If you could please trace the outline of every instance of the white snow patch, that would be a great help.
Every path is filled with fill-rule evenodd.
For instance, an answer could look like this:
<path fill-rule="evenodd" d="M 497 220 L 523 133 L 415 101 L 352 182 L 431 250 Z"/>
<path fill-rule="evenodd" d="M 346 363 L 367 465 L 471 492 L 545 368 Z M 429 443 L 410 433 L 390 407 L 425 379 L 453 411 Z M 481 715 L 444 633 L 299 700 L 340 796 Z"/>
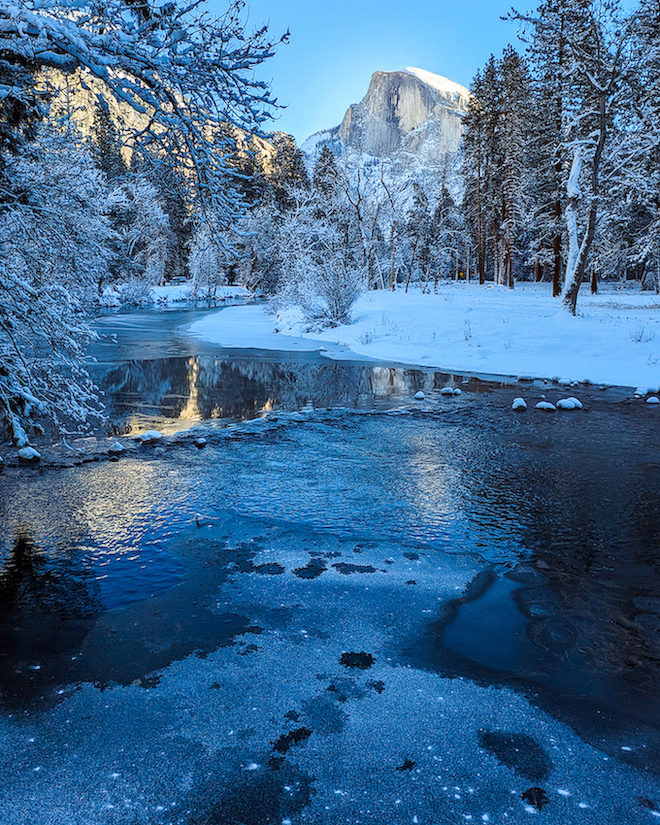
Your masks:
<path fill-rule="evenodd" d="M 552 403 L 545 401 L 540 401 L 535 405 L 537 409 L 548 411 L 555 411 L 556 407 Z"/>
<path fill-rule="evenodd" d="M 159 431 L 155 430 L 148 430 L 143 433 L 139 434 L 134 437 L 134 440 L 138 442 L 143 444 L 147 444 L 154 443 L 162 439 L 162 435 Z"/>
<path fill-rule="evenodd" d="M 18 450 L 18 456 L 20 461 L 26 463 L 35 463 L 39 461 L 42 455 L 34 448 L 29 446 L 25 446 Z"/>
<path fill-rule="evenodd" d="M 461 85 L 444 77 L 425 70 L 414 67 L 406 67 L 405 71 L 416 76 L 425 83 L 443 94 L 452 97 L 457 102 L 462 98 L 468 99 L 472 96 L 468 89 Z"/>
<path fill-rule="evenodd" d="M 527 405 L 524 399 L 520 397 L 518 397 L 513 400 L 512 405 L 512 410 L 519 411 L 523 411 L 527 409 Z"/>
<path fill-rule="evenodd" d="M 655 297 L 611 291 L 601 296 L 580 296 L 580 316 L 574 317 L 560 309 L 547 284 L 519 284 L 514 291 L 497 287 L 485 289 L 476 284 L 441 283 L 436 294 L 382 290 L 366 292 L 354 305 L 354 324 L 309 333 L 300 312 L 286 310 L 275 317 L 265 305 L 230 307 L 205 317 L 190 327 L 192 334 L 226 347 L 313 351 L 328 345 L 328 357 L 339 359 L 361 355 L 383 360 L 434 367 L 452 372 L 517 376 L 519 381 L 559 376 L 570 384 L 588 379 L 591 383 L 643 388 L 657 385 L 659 346 L 631 341 L 629 332 L 641 323 L 657 325 Z M 469 308 L 472 335 L 465 340 L 464 315 Z M 334 351 L 340 341 L 351 350 Z"/>

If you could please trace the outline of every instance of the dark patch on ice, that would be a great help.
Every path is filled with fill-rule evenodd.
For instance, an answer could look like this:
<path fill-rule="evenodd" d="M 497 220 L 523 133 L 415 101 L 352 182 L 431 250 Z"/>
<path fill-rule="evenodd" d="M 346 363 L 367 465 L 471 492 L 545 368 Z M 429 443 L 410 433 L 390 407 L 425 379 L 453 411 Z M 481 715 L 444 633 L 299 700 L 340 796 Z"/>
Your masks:
<path fill-rule="evenodd" d="M 338 734 L 343 730 L 347 717 L 346 713 L 340 709 L 332 699 L 326 696 L 311 697 L 303 703 L 303 707 L 307 720 L 315 732 L 325 735 L 330 734 Z"/>
<path fill-rule="evenodd" d="M 376 660 L 374 656 L 368 653 L 362 651 L 360 652 L 347 652 L 343 653 L 339 660 L 342 665 L 348 668 L 364 670 L 371 668 Z"/>
<path fill-rule="evenodd" d="M 383 693 L 385 689 L 385 683 L 381 680 L 372 681 L 367 683 L 367 687 L 373 690 L 379 694 Z"/>
<path fill-rule="evenodd" d="M 358 565 L 350 563 L 340 562 L 342 563 L 336 563 L 332 565 L 341 575 L 350 575 L 356 573 L 375 573 L 379 571 L 371 565 Z"/>
<path fill-rule="evenodd" d="M 637 800 L 641 806 L 649 810 L 657 812 L 659 810 L 655 802 L 647 798 L 642 796 L 638 796 Z"/>
<path fill-rule="evenodd" d="M 548 804 L 549 800 L 544 789 L 537 787 L 530 788 L 521 795 L 521 799 L 527 803 L 537 808 L 537 810 L 541 811 L 544 805 Z"/>
<path fill-rule="evenodd" d="M 319 577 L 327 568 L 325 562 L 313 558 L 306 566 L 297 568 L 293 570 L 294 575 L 302 579 L 310 580 Z"/>
<path fill-rule="evenodd" d="M 217 682 L 213 682 L 210 686 L 210 689 L 217 690 L 221 689 L 221 685 Z"/>
<path fill-rule="evenodd" d="M 290 748 L 302 743 L 311 736 L 312 730 L 305 727 L 301 727 L 279 737 L 279 738 L 273 745 L 273 750 L 285 755 Z"/>
<path fill-rule="evenodd" d="M 243 649 L 239 651 L 239 655 L 243 655 L 244 656 L 253 653 L 257 652 L 259 649 L 257 645 L 253 644 L 247 644 Z"/>
<path fill-rule="evenodd" d="M 414 580 L 410 579 L 412 580 L 408 580 L 404 583 L 407 585 L 416 585 L 419 583 L 415 580 Z"/>
<path fill-rule="evenodd" d="M 514 770 L 529 781 L 541 781 L 547 779 L 552 769 L 552 763 L 547 753 L 532 737 L 521 733 L 482 730 L 477 733 L 480 746 L 487 750 L 506 766 Z"/>
<path fill-rule="evenodd" d="M 267 767 L 272 770 L 279 770 L 285 762 L 285 757 L 281 756 L 271 756 L 268 761 Z"/>
<path fill-rule="evenodd" d="M 285 573 L 285 567 L 278 563 L 265 563 L 254 567 L 254 572 L 263 575 L 280 575 Z"/>
<path fill-rule="evenodd" d="M 344 703 L 350 698 L 355 699 L 362 699 L 366 695 L 365 690 L 352 679 L 339 677 L 333 680 L 326 690 L 331 693 L 334 700 Z"/>
<path fill-rule="evenodd" d="M 310 802 L 315 793 L 313 777 L 288 764 L 283 760 L 275 766 L 273 758 L 267 766 L 272 770 L 237 771 L 234 781 L 225 777 L 221 788 L 214 787 L 218 780 L 209 780 L 206 787 L 199 794 L 201 810 L 194 811 L 187 821 L 188 825 L 279 825 L 283 819 L 298 815 Z"/>
<path fill-rule="evenodd" d="M 401 766 L 397 766 L 396 770 L 401 772 L 406 771 L 412 771 L 416 767 L 417 763 L 409 758 L 406 758 Z"/>
<path fill-rule="evenodd" d="M 238 739 L 243 741 L 248 739 L 257 734 L 258 731 L 254 728 L 249 728 L 238 731 L 237 736 Z"/>
<path fill-rule="evenodd" d="M 419 560 L 420 557 L 418 553 L 412 552 L 404 552 L 403 555 L 406 558 L 410 560 Z"/>
<path fill-rule="evenodd" d="M 292 710 L 284 714 L 284 717 L 289 720 L 294 722 L 298 722 L 300 718 L 300 716 L 296 711 Z"/>

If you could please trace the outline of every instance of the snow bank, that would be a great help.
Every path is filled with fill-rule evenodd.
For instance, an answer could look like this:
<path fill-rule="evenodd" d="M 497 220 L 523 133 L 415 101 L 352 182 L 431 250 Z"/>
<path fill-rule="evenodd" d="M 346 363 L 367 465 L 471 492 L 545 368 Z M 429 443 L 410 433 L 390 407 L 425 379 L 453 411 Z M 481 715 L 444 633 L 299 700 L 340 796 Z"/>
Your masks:
<path fill-rule="evenodd" d="M 234 307 L 195 323 L 190 331 L 208 340 L 229 347 L 246 347 L 287 350 L 330 348 L 326 355 L 337 358 L 357 355 L 466 373 L 558 378 L 565 384 L 575 381 L 627 386 L 657 386 L 660 380 L 660 301 L 656 295 L 610 290 L 599 296 L 582 295 L 577 318 L 562 311 L 558 300 L 551 297 L 549 284 L 518 285 L 515 290 L 471 284 L 443 284 L 435 294 L 380 291 L 367 293 L 355 304 L 352 324 L 318 333 L 306 333 L 303 322 L 290 312 L 276 318 L 263 307 Z M 332 345 L 344 346 L 343 353 L 332 349 Z"/>
<path fill-rule="evenodd" d="M 154 286 L 150 288 L 152 302 L 157 305 L 164 306 L 188 303 L 197 300 L 207 300 L 206 296 L 200 295 L 193 297 L 192 292 L 193 285 L 191 281 L 181 283 L 158 286 Z M 221 301 L 233 299 L 246 299 L 253 296 L 242 286 L 218 286 L 215 292 L 214 300 Z M 122 306 L 121 290 L 124 285 L 119 285 L 105 288 L 100 301 L 101 305 L 107 307 L 118 307 Z"/>

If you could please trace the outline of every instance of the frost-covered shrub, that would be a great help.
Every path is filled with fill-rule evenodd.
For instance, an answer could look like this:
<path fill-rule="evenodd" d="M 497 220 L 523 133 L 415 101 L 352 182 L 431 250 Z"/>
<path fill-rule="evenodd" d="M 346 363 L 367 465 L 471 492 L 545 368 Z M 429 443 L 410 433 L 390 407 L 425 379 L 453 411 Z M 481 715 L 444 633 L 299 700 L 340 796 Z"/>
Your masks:
<path fill-rule="evenodd" d="M 341 225 L 329 219 L 327 215 L 318 211 L 313 197 L 304 199 L 284 218 L 279 235 L 279 249 L 282 271 L 282 284 L 277 296 L 277 306 L 297 305 L 312 328 L 333 327 L 351 322 L 351 311 L 354 303 L 366 287 L 366 269 L 355 260 L 345 243 Z"/>
<path fill-rule="evenodd" d="M 118 238 L 116 246 L 114 265 L 116 281 L 129 284 L 122 292 L 130 298 L 129 303 L 137 303 L 133 299 L 144 293 L 146 287 L 162 283 L 165 278 L 167 264 L 176 241 L 168 216 L 159 202 L 155 187 L 148 180 L 138 178 L 121 183 L 113 189 L 110 195 L 112 215 Z"/>
<path fill-rule="evenodd" d="M 222 244 L 221 235 L 208 221 L 201 221 L 195 229 L 190 247 L 189 260 L 189 268 L 193 281 L 192 296 L 201 298 L 212 299 L 216 297 L 218 287 L 227 283 L 227 265 L 229 254 Z"/>

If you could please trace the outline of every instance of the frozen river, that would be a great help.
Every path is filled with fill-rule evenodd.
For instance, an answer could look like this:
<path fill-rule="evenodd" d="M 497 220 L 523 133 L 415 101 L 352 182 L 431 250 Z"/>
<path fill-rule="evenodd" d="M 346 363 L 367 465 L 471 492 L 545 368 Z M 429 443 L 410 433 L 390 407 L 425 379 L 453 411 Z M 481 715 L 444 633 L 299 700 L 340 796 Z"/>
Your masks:
<path fill-rule="evenodd" d="M 110 427 L 127 449 L 116 461 L 107 460 L 105 435 L 89 453 L 102 459 L 71 467 L 9 468 L 0 477 L 0 816 L 1 825 L 175 825 L 520 823 L 538 815 L 550 823 L 644 823 L 660 817 L 660 462 L 659 411 L 619 390 L 534 383 L 513 386 L 376 363 L 329 362 L 319 353 L 228 352 L 192 340 L 184 330 L 199 312 L 110 316 L 100 321 L 97 375 L 107 392 Z M 578 395 L 585 409 L 547 414 L 532 408 L 542 395 L 553 400 Z M 154 445 L 137 446 L 131 435 L 156 426 L 166 436 Z M 528 412 L 511 412 L 514 396 L 526 397 Z M 446 385 L 462 394 L 441 395 Z"/>

